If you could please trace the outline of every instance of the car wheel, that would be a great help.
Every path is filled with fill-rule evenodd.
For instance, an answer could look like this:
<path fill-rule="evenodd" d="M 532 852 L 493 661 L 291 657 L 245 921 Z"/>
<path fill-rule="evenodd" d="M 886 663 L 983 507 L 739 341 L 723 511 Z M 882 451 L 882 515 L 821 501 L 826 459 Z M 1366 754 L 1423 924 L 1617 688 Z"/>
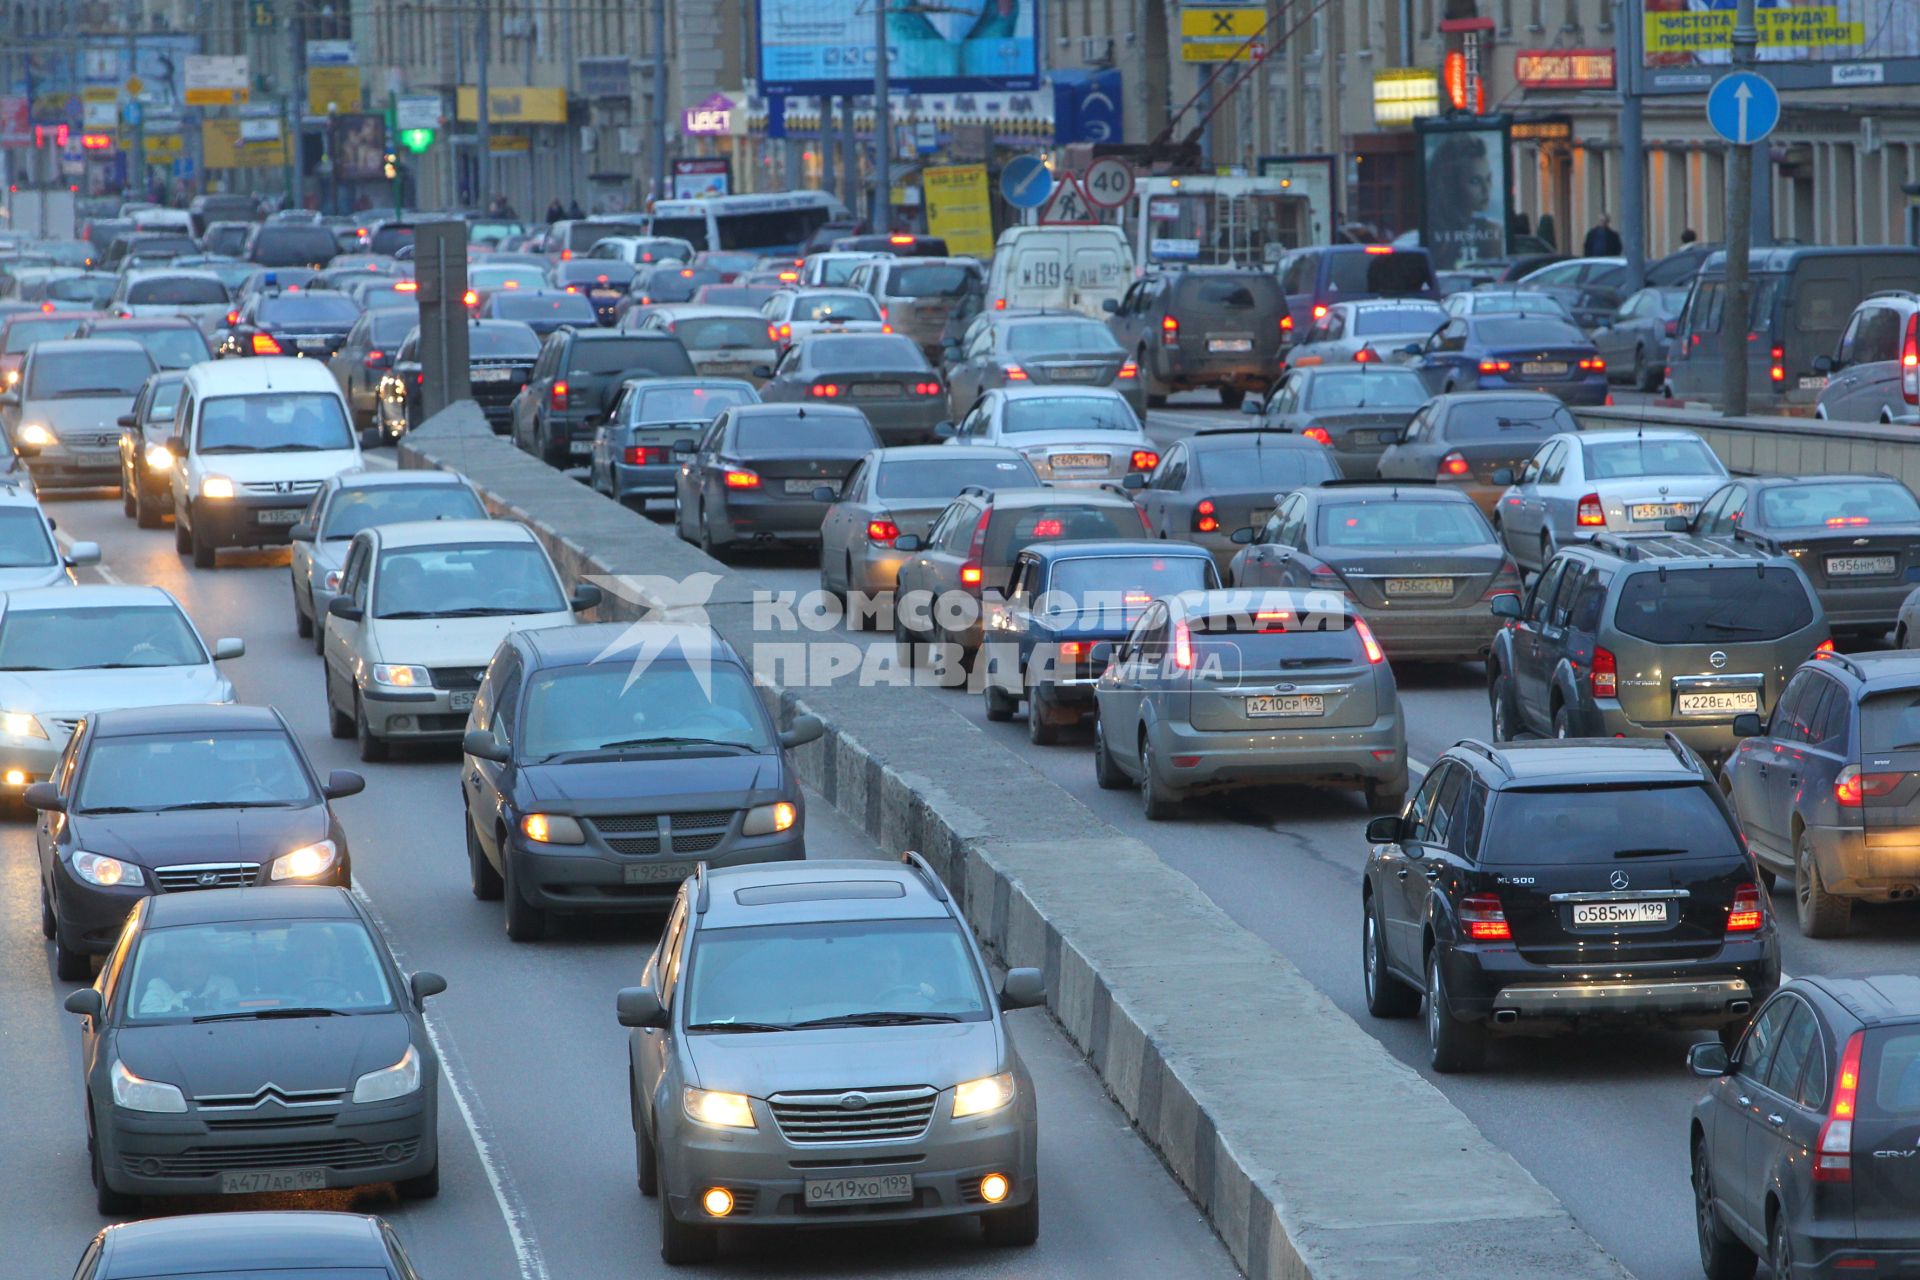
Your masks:
<path fill-rule="evenodd" d="M 502 842 L 504 921 L 507 935 L 513 942 L 528 942 L 541 940 L 547 935 L 548 913 L 528 902 L 515 882 L 512 859 L 504 838 Z"/>
<path fill-rule="evenodd" d="M 57 929 L 57 921 L 54 913 L 50 893 L 43 883 L 41 897 L 41 930 L 45 939 L 51 940 L 56 937 Z"/>
<path fill-rule="evenodd" d="M 104 1175 L 104 1168 L 97 1141 L 89 1135 L 90 1158 L 90 1172 L 96 1195 L 96 1209 L 101 1215 L 115 1217 L 130 1215 L 138 1210 L 140 1203 L 137 1196 L 113 1190 L 108 1184 Z"/>
<path fill-rule="evenodd" d="M 466 824 L 466 842 L 470 868 L 470 885 L 473 896 L 480 901 L 497 901 L 501 899 L 504 885 L 500 874 L 488 859 L 470 820 Z"/>
<path fill-rule="evenodd" d="M 1491 716 L 1491 733 L 1495 743 L 1504 743 L 1514 741 L 1519 731 L 1519 718 L 1511 679 L 1503 673 L 1494 678 L 1490 694 Z"/>
<path fill-rule="evenodd" d="M 355 721 L 349 713 L 340 710 L 333 696 L 330 667 L 323 666 L 323 678 L 328 714 L 330 736 L 335 739 L 344 740 L 353 738 L 355 734 Z"/>
<path fill-rule="evenodd" d="M 354 735 L 357 741 L 359 757 L 363 762 L 374 763 L 387 761 L 390 754 L 390 745 L 387 740 L 379 737 L 372 731 L 362 700 L 356 692 L 353 715 Z"/>
<path fill-rule="evenodd" d="M 1096 783 L 1102 790 L 1122 790 L 1132 785 L 1132 781 L 1117 764 L 1107 746 L 1103 720 L 1096 718 L 1094 728 L 1093 758 Z"/>
<path fill-rule="evenodd" d="M 296 633 L 299 638 L 311 639 L 315 631 L 314 621 L 306 611 L 302 610 L 298 602 L 299 588 L 296 581 L 293 587 L 295 604 L 294 608 Z"/>
<path fill-rule="evenodd" d="M 854 598 L 855 588 L 852 562 L 850 554 L 845 559 L 844 572 L 839 597 L 843 610 L 845 624 L 849 632 L 858 632 L 863 629 L 863 619 L 854 607 Z"/>
<path fill-rule="evenodd" d="M 92 977 L 92 958 L 86 952 L 71 949 L 66 946 L 56 927 L 53 939 L 53 945 L 56 977 L 63 982 L 88 982 Z"/>
<path fill-rule="evenodd" d="M 1807 938 L 1828 938 L 1842 935 L 1849 929 L 1853 900 L 1832 894 L 1825 888 L 1816 859 L 1805 832 L 1796 833 L 1794 848 L 1796 913 L 1800 930 Z"/>
<path fill-rule="evenodd" d="M 989 681 L 983 685 L 984 706 L 986 719 L 992 722 L 1005 722 L 1011 720 L 1017 707 L 1017 699 L 1012 696 Z"/>
<path fill-rule="evenodd" d="M 1405 1018 L 1419 1012 L 1421 993 L 1401 982 L 1390 973 L 1386 964 L 1384 923 L 1378 901 L 1370 896 L 1363 906 L 1363 984 L 1367 1010 L 1373 1016 L 1381 1018 Z"/>
<path fill-rule="evenodd" d="M 175 534 L 176 552 L 181 555 L 190 555 L 193 550 L 193 543 L 190 535 L 187 521 L 182 519 L 182 513 L 176 509 L 176 514 L 174 530 Z"/>
<path fill-rule="evenodd" d="M 682 1223 L 672 1213 L 669 1197 L 662 1194 L 658 1199 L 660 1246 L 661 1258 L 669 1267 L 713 1261 L 718 1257 L 719 1240 L 717 1228 Z"/>
<path fill-rule="evenodd" d="M 1036 1188 L 1026 1204 L 1012 1208 L 982 1214 L 983 1233 L 987 1244 L 1000 1247 L 1027 1247 L 1036 1243 L 1039 1235 L 1040 1221 L 1039 1193 Z"/>
<path fill-rule="evenodd" d="M 1794 1273 L 1793 1251 L 1784 1213 L 1777 1215 L 1772 1231 L 1769 1253 L 1769 1264 L 1772 1275 L 1779 1280 L 1790 1280 Z"/>
<path fill-rule="evenodd" d="M 1714 1206 L 1711 1173 L 1702 1142 L 1695 1141 L 1692 1162 L 1696 1226 L 1702 1269 L 1709 1280 L 1747 1280 L 1756 1272 L 1757 1256 L 1724 1226 Z"/>
<path fill-rule="evenodd" d="M 144 485 L 136 485 L 134 498 L 135 508 L 133 512 L 137 526 L 142 529 L 157 529 L 162 527 L 165 513 L 158 501 L 147 493 Z"/>
<path fill-rule="evenodd" d="M 1139 785 L 1143 814 L 1149 821 L 1162 821 L 1177 817 L 1180 804 L 1157 779 L 1150 740 L 1143 729 L 1139 751 L 1141 777 Z"/>
<path fill-rule="evenodd" d="M 540 432 L 540 455 L 547 464 L 558 470 L 564 470 L 568 461 L 566 445 L 558 439 L 557 434 L 550 425 Z"/>
<path fill-rule="evenodd" d="M 436 1198 L 439 1194 L 440 1186 L 440 1171 L 437 1159 L 435 1165 L 425 1173 L 412 1178 L 399 1180 L 395 1182 L 395 1189 L 401 1200 L 423 1200 Z"/>
<path fill-rule="evenodd" d="M 1045 698 L 1037 687 L 1028 696 L 1027 724 L 1029 741 L 1035 746 L 1055 746 L 1060 740 L 1060 728 L 1049 716 Z"/>
<path fill-rule="evenodd" d="M 1555 709 L 1553 720 L 1553 736 L 1557 739 L 1565 739 L 1579 736 L 1574 733 L 1570 708 L 1564 705 Z"/>
<path fill-rule="evenodd" d="M 893 615 L 893 634 L 899 660 L 909 670 L 916 664 L 918 639 L 906 620 L 904 609 L 900 605 L 903 590 L 896 580 Z"/>
<path fill-rule="evenodd" d="M 1554 543 L 1550 532 L 1543 532 L 1540 537 L 1539 550 L 1538 572 L 1543 574 L 1554 555 Z"/>
<path fill-rule="evenodd" d="M 137 498 L 138 488 L 136 483 L 130 478 L 130 473 L 123 466 L 121 474 L 121 497 L 124 515 L 131 518 L 137 514 Z"/>
<path fill-rule="evenodd" d="M 702 502 L 696 511 L 695 532 L 696 544 L 701 552 L 710 558 L 724 563 L 727 559 L 727 552 L 713 540 L 704 504 Z"/>
<path fill-rule="evenodd" d="M 650 1198 L 656 1197 L 659 1192 L 657 1151 L 645 1128 L 636 1118 L 635 1131 L 637 1186 L 643 1196 Z"/>
<path fill-rule="evenodd" d="M 204 536 L 196 522 L 190 532 L 191 557 L 194 567 L 198 569 L 212 569 L 216 567 L 216 547 Z"/>
<path fill-rule="evenodd" d="M 1454 1017 L 1446 991 L 1437 947 L 1428 957 L 1426 1000 L 1430 1067 L 1439 1074 L 1478 1070 L 1484 1063 L 1487 1035 L 1484 1028 Z"/>

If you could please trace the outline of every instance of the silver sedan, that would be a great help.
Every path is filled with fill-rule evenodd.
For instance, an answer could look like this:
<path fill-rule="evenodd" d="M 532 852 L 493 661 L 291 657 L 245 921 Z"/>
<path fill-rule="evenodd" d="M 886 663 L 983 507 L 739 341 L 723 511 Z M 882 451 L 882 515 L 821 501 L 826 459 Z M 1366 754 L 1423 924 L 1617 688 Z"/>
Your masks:
<path fill-rule="evenodd" d="M 1121 393 L 1105 388 L 1048 388 L 1027 390 L 996 389 L 987 391 L 955 429 L 943 423 L 939 431 L 954 446 L 994 445 L 1015 448 L 1029 460 L 1040 479 L 1060 487 L 1120 484 L 1133 474 L 1143 478 L 1159 464 L 1159 451 Z"/>
<path fill-rule="evenodd" d="M 1360 363 L 1402 363 L 1406 358 L 1405 347 L 1425 342 L 1449 317 L 1439 304 L 1415 300 L 1396 299 L 1334 303 L 1287 355 L 1287 368 Z"/>
<path fill-rule="evenodd" d="M 1493 509 L 1496 527 L 1509 554 L 1525 569 L 1542 570 L 1559 546 L 1601 532 L 1661 531 L 1670 517 L 1691 517 L 1728 476 L 1726 468 L 1698 436 L 1686 430 L 1561 433 L 1545 441 L 1516 476 L 1495 472 L 1494 483 L 1509 483 Z"/>

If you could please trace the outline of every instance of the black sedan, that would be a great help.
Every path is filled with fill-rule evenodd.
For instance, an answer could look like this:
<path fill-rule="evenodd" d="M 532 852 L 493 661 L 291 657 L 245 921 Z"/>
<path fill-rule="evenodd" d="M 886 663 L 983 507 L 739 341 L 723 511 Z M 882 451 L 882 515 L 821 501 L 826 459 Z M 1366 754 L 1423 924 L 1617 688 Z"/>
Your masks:
<path fill-rule="evenodd" d="M 1404 367 L 1366 362 L 1347 367 L 1311 366 L 1290 371 L 1261 406 L 1254 400 L 1243 402 L 1243 411 L 1256 415 L 1271 429 L 1299 434 L 1328 448 L 1342 475 L 1357 479 L 1373 479 L 1381 454 L 1400 439 L 1409 421 L 1429 396 L 1423 380 Z"/>
<path fill-rule="evenodd" d="M 416 1280 L 416 1274 L 393 1229 L 376 1216 L 307 1210 L 238 1212 L 173 1216 L 112 1225 L 99 1232 L 88 1246 L 75 1273 L 76 1280 L 152 1280 L 153 1276 L 194 1277 L 198 1280 L 255 1280 L 263 1258 L 271 1258 L 281 1275 L 351 1277 L 355 1280 Z"/>
<path fill-rule="evenodd" d="M 1191 542 L 1210 551 L 1223 574 L 1239 549 L 1232 539 L 1236 530 L 1265 524 L 1281 495 L 1339 477 L 1328 448 L 1312 439 L 1249 428 L 1204 431 L 1172 444 L 1134 498 L 1150 537 Z"/>
<path fill-rule="evenodd" d="M 616 321 L 616 307 L 626 296 L 636 270 L 632 264 L 612 259 L 593 259 L 575 258 L 556 264 L 549 274 L 550 288 L 588 297 L 601 325 L 611 325 Z"/>
<path fill-rule="evenodd" d="M 479 318 L 522 322 L 542 337 L 563 326 L 598 326 L 599 319 L 592 302 L 582 294 L 553 290 L 504 290 L 489 297 L 477 310 Z"/>
<path fill-rule="evenodd" d="M 819 543 L 826 504 L 838 498 L 840 488 L 862 456 L 882 443 L 864 415 L 855 407 L 817 404 L 811 407 L 775 404 L 741 404 L 725 409 L 690 450 L 676 442 L 673 447 L 683 464 L 675 477 L 676 533 L 711 555 L 722 556 L 737 548 Z"/>
<path fill-rule="evenodd" d="M 470 395 L 497 434 L 505 434 L 511 426 L 513 401 L 526 384 L 540 353 L 540 340 L 527 324 L 516 321 L 473 321 L 468 324 Z M 394 440 L 421 421 L 421 396 L 424 384 L 418 329 L 409 333 L 394 356 L 392 370 L 381 380 L 377 405 L 378 422 L 383 434 Z"/>
<path fill-rule="evenodd" d="M 26 789 L 25 803 L 41 812 L 35 836 L 42 890 L 42 930 L 55 944 L 56 970 L 67 981 L 85 978 L 91 957 L 109 952 L 131 907 L 146 897 L 233 886 L 350 884 L 351 864 L 347 841 L 329 801 L 358 793 L 365 783 L 355 772 L 335 771 L 322 782 L 284 719 L 272 708 L 235 705 L 192 705 L 106 711 L 80 721 L 71 750 L 72 768 Z"/>
<path fill-rule="evenodd" d="M 68 995 L 65 1008 L 83 1018 L 81 1041 L 87 1141 L 99 1212 L 120 1216 L 137 1209 L 138 1197 L 312 1191 L 392 1182 L 402 1197 L 423 1198 L 438 1194 L 437 1101 L 439 1064 L 421 1013 L 425 999 L 446 989 L 445 979 L 430 973 L 403 974 L 376 925 L 344 887 L 309 887 L 161 894 L 138 902 L 98 983 Z"/>
<path fill-rule="evenodd" d="M 804 799 L 786 750 L 821 736 L 821 722 L 802 715 L 785 732 L 776 729 L 743 661 L 712 632 L 664 623 L 607 623 L 512 632 L 493 656 L 463 742 L 463 785 L 472 892 L 480 900 L 505 900 L 505 930 L 515 942 L 543 938 L 552 912 L 663 911 L 700 862 L 713 867 L 804 859 Z"/>
<path fill-rule="evenodd" d="M 362 310 L 350 297 L 334 291 L 289 290 L 255 294 L 240 306 L 238 315 L 225 334 L 217 354 L 224 356 L 293 356 L 327 360 L 344 344 L 347 335 L 359 318 Z"/>
<path fill-rule="evenodd" d="M 1482 390 L 1539 390 L 1555 395 L 1567 403 L 1592 406 L 1605 404 L 1610 393 L 1606 365 L 1592 341 L 1573 324 L 1539 316 L 1478 315 L 1453 318 L 1424 343 L 1409 347 L 1410 365 L 1435 393 Z"/>
<path fill-rule="evenodd" d="M 938 438 L 934 429 L 946 416 L 946 387 L 939 372 L 932 368 L 913 339 L 895 334 L 851 335 L 819 334 L 795 342 L 773 368 L 755 369 L 755 376 L 767 379 L 760 392 L 768 403 L 788 402 L 809 405 L 850 405 L 864 413 L 884 445 L 932 443 Z"/>

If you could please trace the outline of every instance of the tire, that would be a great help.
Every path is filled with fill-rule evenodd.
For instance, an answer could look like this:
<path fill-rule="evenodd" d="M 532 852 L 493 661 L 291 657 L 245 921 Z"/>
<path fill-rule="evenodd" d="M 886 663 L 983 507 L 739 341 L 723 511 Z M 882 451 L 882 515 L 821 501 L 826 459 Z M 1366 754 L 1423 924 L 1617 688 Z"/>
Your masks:
<path fill-rule="evenodd" d="M 140 1208 L 139 1197 L 111 1189 L 105 1179 L 97 1142 L 89 1135 L 90 1173 L 96 1195 L 96 1209 L 102 1216 L 117 1217 L 131 1215 Z"/>
<path fill-rule="evenodd" d="M 1757 1256 L 1725 1227 L 1713 1206 L 1711 1171 L 1700 1142 L 1695 1141 L 1692 1160 L 1696 1228 L 1702 1268 L 1708 1280 L 1747 1280 L 1754 1275 L 1757 1265 Z"/>
<path fill-rule="evenodd" d="M 89 982 L 92 977 L 92 957 L 85 952 L 69 949 L 62 940 L 56 925 L 52 939 L 56 978 L 64 982 Z"/>
<path fill-rule="evenodd" d="M 642 1195 L 649 1198 L 657 1197 L 659 1192 L 657 1152 L 652 1141 L 647 1135 L 644 1128 L 636 1117 L 635 1130 L 637 1185 Z"/>
<path fill-rule="evenodd" d="M 191 529 L 190 540 L 192 564 L 195 568 L 211 570 L 216 567 L 216 548 L 203 537 L 200 529 L 197 524 Z"/>
<path fill-rule="evenodd" d="M 1365 793 L 1369 813 L 1375 816 L 1396 815 L 1404 808 L 1407 786 L 1403 780 L 1390 789 L 1377 782 L 1369 782 L 1366 786 Z"/>
<path fill-rule="evenodd" d="M 1796 834 L 1794 844 L 1796 921 L 1803 936 L 1810 938 L 1830 938 L 1845 935 L 1850 925 L 1853 901 L 1833 894 L 1826 889 L 1804 831 Z"/>
<path fill-rule="evenodd" d="M 395 1190 L 402 1200 L 425 1200 L 437 1198 L 440 1190 L 440 1169 L 437 1160 L 434 1166 L 425 1173 L 412 1178 L 395 1181 Z"/>
<path fill-rule="evenodd" d="M 1039 1194 L 1037 1188 L 1026 1204 L 1010 1209 L 997 1210 L 982 1215 L 983 1233 L 987 1244 L 998 1247 L 1026 1247 L 1034 1245 L 1038 1240 L 1040 1224 Z"/>
<path fill-rule="evenodd" d="M 137 510 L 137 496 L 138 488 L 136 483 L 129 480 L 127 471 L 123 468 L 121 476 L 121 497 L 123 513 L 126 517 L 135 517 Z"/>
<path fill-rule="evenodd" d="M 193 551 L 193 542 L 190 535 L 187 522 L 181 518 L 183 514 L 177 510 L 174 528 L 176 552 L 181 555 L 190 555 Z"/>
<path fill-rule="evenodd" d="M 703 502 L 696 511 L 695 542 L 700 551 L 710 558 L 723 563 L 727 562 L 728 552 L 712 539 Z"/>
<path fill-rule="evenodd" d="M 470 872 L 470 886 L 473 896 L 479 901 L 497 901 L 501 899 L 504 885 L 500 872 L 488 860 L 470 820 L 466 824 L 466 841 Z"/>
<path fill-rule="evenodd" d="M 1555 709 L 1553 717 L 1553 736 L 1557 739 L 1565 739 L 1578 736 L 1573 731 L 1572 717 L 1570 708 L 1563 704 Z"/>
<path fill-rule="evenodd" d="M 900 606 L 902 591 L 897 581 L 894 593 L 893 628 L 894 641 L 902 664 L 911 670 L 917 659 L 918 638 L 907 623 L 904 611 Z"/>
<path fill-rule="evenodd" d="M 1538 572 L 1543 574 L 1554 554 L 1554 543 L 1550 533 L 1542 532 L 1539 542 L 1539 565 Z"/>
<path fill-rule="evenodd" d="M 1096 719 L 1094 726 L 1093 758 L 1096 784 L 1103 790 L 1124 790 L 1132 785 L 1132 780 L 1120 769 L 1107 747 L 1103 720 Z"/>
<path fill-rule="evenodd" d="M 1519 717 L 1511 680 L 1503 673 L 1494 678 L 1490 692 L 1491 734 L 1495 743 L 1504 743 L 1514 741 L 1519 731 Z"/>
<path fill-rule="evenodd" d="M 539 432 L 539 456 L 550 466 L 558 470 L 564 470 L 568 460 L 567 452 L 556 439 L 553 431 L 549 428 Z"/>
<path fill-rule="evenodd" d="M 546 911 L 527 902 L 514 882 L 511 857 L 503 853 L 504 874 L 503 878 L 504 922 L 507 935 L 512 941 L 521 943 L 541 940 L 547 935 L 548 915 Z"/>
<path fill-rule="evenodd" d="M 1017 706 L 1017 700 L 989 682 L 983 688 L 984 707 L 986 719 L 992 722 L 1003 722 L 1010 721 Z"/>
<path fill-rule="evenodd" d="M 1156 781 L 1150 742 L 1144 730 L 1141 735 L 1140 748 L 1141 776 L 1139 785 L 1143 814 L 1148 821 L 1164 821 L 1177 817 L 1179 810 L 1179 800 L 1168 794 L 1164 787 Z"/>
<path fill-rule="evenodd" d="M 852 599 L 854 592 L 854 579 L 850 554 L 845 560 L 842 584 L 838 597 L 842 605 L 844 622 L 849 633 L 858 634 L 863 628 L 863 621 L 852 609 Z"/>
<path fill-rule="evenodd" d="M 667 1195 L 658 1197 L 660 1248 L 662 1260 L 670 1267 L 714 1261 L 718 1255 L 718 1232 L 717 1228 L 681 1223 L 672 1213 Z"/>
<path fill-rule="evenodd" d="M 312 639 L 315 633 L 315 626 L 314 619 L 301 609 L 298 603 L 298 595 L 299 589 L 296 581 L 293 587 L 295 598 L 294 608 L 296 633 L 299 638 Z"/>
<path fill-rule="evenodd" d="M 1045 709 L 1046 701 L 1037 688 L 1030 692 L 1027 702 L 1027 728 L 1030 743 L 1037 746 L 1055 746 L 1060 740 L 1061 728 L 1047 717 Z"/>
<path fill-rule="evenodd" d="M 384 762 L 390 758 L 390 743 L 373 733 L 365 712 L 364 703 L 356 693 L 353 721 L 359 757 L 363 762 L 372 763 Z"/>
<path fill-rule="evenodd" d="M 143 485 L 135 488 L 135 509 L 133 513 L 137 526 L 142 529 L 157 529 L 163 527 L 165 513 L 157 499 L 149 497 Z"/>
<path fill-rule="evenodd" d="M 43 883 L 41 897 L 41 929 L 44 939 L 53 940 L 57 934 L 57 922 L 53 909 L 50 895 Z"/>
<path fill-rule="evenodd" d="M 1429 1043 L 1429 1064 L 1435 1072 L 1445 1074 L 1478 1070 L 1484 1063 L 1488 1035 L 1483 1027 L 1462 1021 L 1452 1015 L 1444 984 L 1444 979 L 1436 948 L 1429 956 L 1427 965 L 1426 1018 Z"/>
<path fill-rule="evenodd" d="M 1236 388 L 1222 387 L 1219 392 L 1222 407 L 1231 411 L 1238 411 L 1247 394 L 1243 388 Z"/>
<path fill-rule="evenodd" d="M 335 704 L 332 696 L 330 668 L 323 667 L 323 677 L 325 684 L 330 736 L 338 741 L 354 738 L 356 731 L 355 719 L 348 713 L 340 711 Z"/>
<path fill-rule="evenodd" d="M 1777 1216 L 1772 1228 L 1769 1249 L 1769 1264 L 1772 1275 L 1780 1280 L 1790 1280 L 1794 1272 L 1793 1249 L 1783 1214 Z"/>
<path fill-rule="evenodd" d="M 1384 923 L 1377 900 L 1369 896 L 1364 905 L 1362 946 L 1363 982 L 1367 1011 L 1374 1017 L 1399 1019 L 1412 1016 L 1420 1010 L 1421 993 L 1400 981 L 1389 972 L 1385 960 Z"/>
<path fill-rule="evenodd" d="M 312 614 L 313 626 L 311 638 L 314 654 L 324 656 L 325 649 L 325 622 L 316 609 Z"/>

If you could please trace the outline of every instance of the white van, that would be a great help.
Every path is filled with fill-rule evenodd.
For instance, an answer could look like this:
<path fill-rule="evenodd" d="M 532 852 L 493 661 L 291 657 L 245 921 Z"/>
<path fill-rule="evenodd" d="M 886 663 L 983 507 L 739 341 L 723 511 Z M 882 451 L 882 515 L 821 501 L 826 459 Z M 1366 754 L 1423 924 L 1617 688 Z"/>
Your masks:
<path fill-rule="evenodd" d="M 370 432 L 356 438 L 346 400 L 325 362 L 287 357 L 258 357 L 198 364 L 188 370 L 167 448 L 178 460 L 171 472 L 177 551 L 191 555 L 197 568 L 213 568 L 219 547 L 282 545 L 327 478 L 362 467 L 361 450 Z"/>
<path fill-rule="evenodd" d="M 131 215 L 135 231 L 146 233 L 163 232 L 197 238 L 190 213 L 183 209 L 160 208 L 138 210 Z"/>
<path fill-rule="evenodd" d="M 1133 281 L 1132 255 L 1124 232 L 1115 225 L 1075 227 L 1023 226 L 1003 230 L 997 242 L 987 285 L 986 307 L 993 310 L 1030 308 L 1075 310 L 1104 322 L 1103 302 L 1111 298 L 1117 303 Z"/>

